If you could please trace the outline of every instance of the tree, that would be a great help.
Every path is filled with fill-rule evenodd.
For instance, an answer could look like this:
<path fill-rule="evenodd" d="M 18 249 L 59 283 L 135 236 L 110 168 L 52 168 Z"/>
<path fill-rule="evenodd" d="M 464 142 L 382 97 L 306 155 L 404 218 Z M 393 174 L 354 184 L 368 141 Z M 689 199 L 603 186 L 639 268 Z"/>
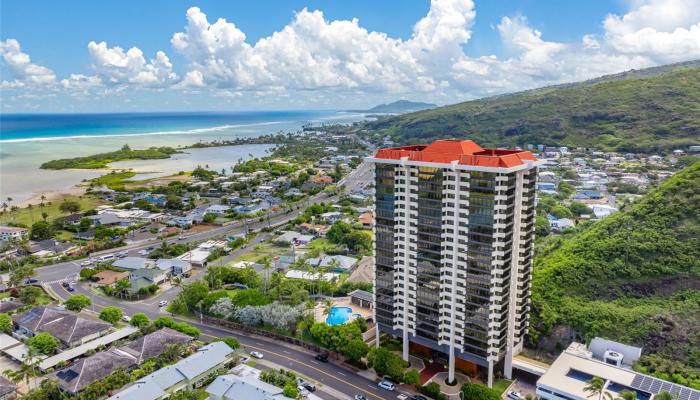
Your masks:
<path fill-rule="evenodd" d="M 466 383 L 462 386 L 461 391 L 460 398 L 472 400 L 500 400 L 501 396 L 499 392 L 495 390 L 482 385 L 470 383 Z"/>
<path fill-rule="evenodd" d="M 33 366 L 23 362 L 18 370 L 6 369 L 3 373 L 9 380 L 16 384 L 24 380 L 29 388 L 30 384 L 30 378 L 36 375 Z"/>
<path fill-rule="evenodd" d="M 551 209 L 550 213 L 557 218 L 573 218 L 573 214 L 572 213 L 569 209 L 562 205 L 556 205 Z"/>
<path fill-rule="evenodd" d="M 13 328 L 13 324 L 12 319 L 9 314 L 5 313 L 0 313 L 0 331 L 9 334 L 12 332 Z"/>
<path fill-rule="evenodd" d="M 82 231 L 86 231 L 91 227 L 92 223 L 90 219 L 85 217 L 84 217 L 80 219 L 79 226 L 79 230 Z"/>
<path fill-rule="evenodd" d="M 58 348 L 60 344 L 59 340 L 55 338 L 50 334 L 45 332 L 41 332 L 29 339 L 28 342 L 29 347 L 35 349 L 38 353 L 46 355 L 53 355 Z"/>
<path fill-rule="evenodd" d="M 537 216 L 535 220 L 535 233 L 536 237 L 543 237 L 548 236 L 551 231 L 551 227 L 549 221 L 546 217 L 542 216 Z"/>
<path fill-rule="evenodd" d="M 109 306 L 102 309 L 99 315 L 99 318 L 105 321 L 110 323 L 115 324 L 122 319 L 123 315 L 123 311 L 119 308 L 111 306 Z"/>
<path fill-rule="evenodd" d="M 51 226 L 48 222 L 44 221 L 39 221 L 32 224 L 30 232 L 30 239 L 39 241 L 49 239 L 52 235 L 52 231 Z"/>
<path fill-rule="evenodd" d="M 203 217 L 203 222 L 207 223 L 211 223 L 215 221 L 217 217 L 216 214 L 210 213 L 206 213 Z"/>
<path fill-rule="evenodd" d="M 25 304 L 35 304 L 39 298 L 43 293 L 42 289 L 34 286 L 26 286 L 21 289 L 19 295 L 20 300 Z"/>
<path fill-rule="evenodd" d="M 637 396 L 635 392 L 628 390 L 622 390 L 616 400 L 636 400 Z"/>
<path fill-rule="evenodd" d="M 342 349 L 341 347 L 341 352 L 351 360 L 356 362 L 361 360 L 369 352 L 369 348 L 367 344 L 363 340 L 359 338 L 351 339 Z"/>
<path fill-rule="evenodd" d="M 232 337 L 223 337 L 225 338 L 220 338 L 214 341 L 221 341 L 227 344 L 230 348 L 235 350 L 236 349 L 240 348 L 240 344 L 238 340 L 236 338 Z"/>
<path fill-rule="evenodd" d="M 332 300 L 328 299 L 327 299 L 323 301 L 322 306 L 323 315 L 325 316 L 330 315 L 331 311 L 333 307 L 333 303 Z"/>
<path fill-rule="evenodd" d="M 90 299 L 85 295 L 81 294 L 77 294 L 69 297 L 64 303 L 65 307 L 69 310 L 79 312 L 84 308 L 90 306 L 92 303 Z"/>
<path fill-rule="evenodd" d="M 70 213 L 75 213 L 79 211 L 81 207 L 79 202 L 72 200 L 65 200 L 59 205 L 59 210 L 63 213 L 69 214 Z"/>
<path fill-rule="evenodd" d="M 675 400 L 672 394 L 667 391 L 661 391 L 656 395 L 654 396 L 654 400 Z"/>
<path fill-rule="evenodd" d="M 326 233 L 326 238 L 332 243 L 339 244 L 343 244 L 347 235 L 352 231 L 352 227 L 348 224 L 342 221 L 338 221 L 332 225 L 327 234 Z"/>
<path fill-rule="evenodd" d="M 143 313 L 139 312 L 132 315 L 130 322 L 131 325 L 139 328 L 143 328 L 149 325 L 150 323 L 150 319 Z"/>
<path fill-rule="evenodd" d="M 406 362 L 400 358 L 400 357 L 384 347 L 378 347 L 370 350 L 367 357 L 369 366 L 371 366 L 379 376 L 388 376 L 397 382 L 401 381 L 404 375 L 404 371 Z"/>
<path fill-rule="evenodd" d="M 579 202 L 572 202 L 569 207 L 569 209 L 574 215 L 579 216 L 587 214 L 589 215 L 593 213 L 592 209 L 587 206 L 586 204 Z"/>
<path fill-rule="evenodd" d="M 414 368 L 411 368 L 405 373 L 404 378 L 404 382 L 411 385 L 418 385 L 420 382 L 420 374 L 418 370 Z"/>
<path fill-rule="evenodd" d="M 602 400 L 604 399 L 608 400 L 612 400 L 612 395 L 608 392 L 604 390 L 605 384 L 605 380 L 599 377 L 594 377 L 589 380 L 584 388 L 584 392 L 591 394 L 588 396 L 596 396 L 598 400 Z"/>
<path fill-rule="evenodd" d="M 283 395 L 290 398 L 295 399 L 299 396 L 299 393 L 297 388 L 292 384 L 286 384 L 283 389 Z"/>
<path fill-rule="evenodd" d="M 10 269 L 8 282 L 10 287 L 14 287 L 19 285 L 26 279 L 34 275 L 34 267 L 30 264 L 25 264 Z"/>

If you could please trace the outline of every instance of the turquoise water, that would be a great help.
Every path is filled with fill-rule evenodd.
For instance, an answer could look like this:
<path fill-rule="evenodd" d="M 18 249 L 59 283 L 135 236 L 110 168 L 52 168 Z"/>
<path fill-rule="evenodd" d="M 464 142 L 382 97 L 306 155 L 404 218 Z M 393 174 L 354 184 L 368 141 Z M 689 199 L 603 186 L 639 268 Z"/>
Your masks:
<path fill-rule="evenodd" d="M 306 123 L 351 123 L 365 118 L 360 114 L 326 111 L 262 111 L 256 112 L 130 113 L 98 114 L 0 114 L 0 198 L 12 197 L 16 203 L 48 193 L 68 190 L 85 179 L 91 179 L 106 172 L 95 170 L 66 170 L 52 171 L 39 169 L 41 163 L 54 159 L 84 156 L 116 150 L 127 144 L 134 148 L 146 148 L 152 146 L 187 146 L 197 142 L 252 137 L 279 132 L 296 132 Z M 167 160 L 131 161 L 117 164 L 118 168 L 131 168 L 143 178 L 161 176 L 181 170 L 192 169 L 198 165 L 208 165 L 213 169 L 228 168 L 241 158 L 263 156 L 269 145 L 250 145 L 233 148 L 193 149 Z"/>
<path fill-rule="evenodd" d="M 343 324 L 347 322 L 352 312 L 352 309 L 348 307 L 332 307 L 329 315 L 326 320 L 326 323 L 330 326 Z"/>

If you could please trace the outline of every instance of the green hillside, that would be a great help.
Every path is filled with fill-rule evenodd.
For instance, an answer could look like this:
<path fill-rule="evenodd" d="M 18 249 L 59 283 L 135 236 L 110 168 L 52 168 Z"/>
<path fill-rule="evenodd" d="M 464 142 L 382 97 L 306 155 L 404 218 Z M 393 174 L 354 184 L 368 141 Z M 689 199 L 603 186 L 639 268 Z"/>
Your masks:
<path fill-rule="evenodd" d="M 527 143 L 592 147 L 608 150 L 646 152 L 698 144 L 700 135 L 700 61 L 627 72 L 580 83 L 563 85 L 477 100 L 393 117 L 384 117 L 366 124 L 365 128 L 379 137 L 388 135 L 401 144 L 429 142 L 437 138 L 454 137 L 472 139 L 483 145 L 500 147 L 522 145 Z"/>
<path fill-rule="evenodd" d="M 644 353 L 653 355 L 644 358 L 637 368 L 700 389 L 700 161 L 676 174 L 626 209 L 590 226 L 577 234 L 560 240 L 541 251 L 536 259 L 533 281 L 533 332 L 531 340 L 537 348 L 554 352 L 556 347 L 566 346 L 571 338 L 590 339 L 597 335 L 644 347 Z"/>

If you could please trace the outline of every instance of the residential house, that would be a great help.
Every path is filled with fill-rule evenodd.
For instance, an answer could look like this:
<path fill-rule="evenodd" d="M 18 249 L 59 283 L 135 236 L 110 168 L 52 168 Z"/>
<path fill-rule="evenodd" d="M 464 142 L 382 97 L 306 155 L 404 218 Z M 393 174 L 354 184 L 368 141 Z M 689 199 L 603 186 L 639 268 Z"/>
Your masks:
<path fill-rule="evenodd" d="M 555 191 L 556 189 L 556 184 L 552 182 L 538 182 L 537 185 L 537 190 L 540 191 L 546 190 L 547 191 Z"/>
<path fill-rule="evenodd" d="M 580 201 L 587 200 L 599 200 L 603 199 L 603 194 L 597 191 L 587 190 L 581 190 L 583 191 L 579 191 L 575 194 L 573 199 L 576 200 Z"/>
<path fill-rule="evenodd" d="M 141 257 L 133 257 L 129 256 L 131 257 L 127 257 L 115 260 L 112 264 L 112 266 L 128 270 L 138 270 L 146 268 L 151 268 L 155 266 L 155 260 L 153 260 Z"/>
<path fill-rule="evenodd" d="M 299 197 L 305 195 L 297 188 L 291 188 L 284 193 L 284 197 Z"/>
<path fill-rule="evenodd" d="M 374 225 L 374 215 L 370 212 L 366 212 L 364 213 L 359 215 L 358 217 L 358 221 L 362 224 L 363 228 L 368 229 L 372 229 Z"/>
<path fill-rule="evenodd" d="M 51 239 L 31 243 L 29 254 L 39 257 L 49 257 L 66 255 L 78 250 L 78 246 L 70 242 L 61 242 Z"/>
<path fill-rule="evenodd" d="M 330 229 L 329 225 L 322 224 L 318 224 L 302 223 L 298 227 L 301 231 L 305 233 L 309 233 L 313 234 L 318 237 L 321 237 L 326 235 Z"/>
<path fill-rule="evenodd" d="M 208 400 L 236 400 L 240 399 L 253 400 L 291 400 L 291 398 L 284 396 L 283 389 L 264 382 L 257 378 L 249 376 L 239 376 L 229 374 L 219 376 L 205 389 L 209 395 Z"/>
<path fill-rule="evenodd" d="M 236 213 L 241 214 L 253 214 L 264 211 L 270 208 L 270 204 L 264 201 L 258 203 L 254 203 L 247 205 L 242 205 L 234 207 L 233 209 Z"/>
<path fill-rule="evenodd" d="M 156 267 L 164 271 L 168 271 L 172 276 L 178 276 L 189 275 L 192 267 L 191 267 L 190 263 L 185 260 L 180 259 L 176 258 L 170 259 L 158 259 L 156 262 Z"/>
<path fill-rule="evenodd" d="M 357 289 L 347 294 L 350 298 L 352 303 L 361 307 L 371 309 L 373 306 L 374 301 L 374 297 L 373 293 L 358 289 Z"/>
<path fill-rule="evenodd" d="M 16 398 L 17 394 L 17 386 L 5 378 L 0 376 L 0 400 L 8 400 Z"/>
<path fill-rule="evenodd" d="M 284 254 L 274 257 L 275 269 L 278 271 L 283 272 L 289 269 L 293 265 L 296 260 L 296 257 L 294 253 Z"/>
<path fill-rule="evenodd" d="M 293 279 L 298 279 L 316 281 L 321 280 L 329 282 L 336 281 L 341 276 L 336 273 L 312 273 L 304 271 L 298 270 L 289 270 L 285 275 L 286 278 Z"/>
<path fill-rule="evenodd" d="M 346 272 L 351 270 L 355 266 L 356 266 L 359 260 L 356 258 L 340 255 L 335 255 L 331 256 L 328 255 L 317 258 L 310 258 L 305 261 L 315 268 L 323 267 L 324 268 L 329 268 L 335 272 Z"/>
<path fill-rule="evenodd" d="M 13 312 L 24 305 L 23 303 L 19 301 L 12 297 L 7 297 L 0 300 L 0 313 L 8 313 L 8 314 Z"/>
<path fill-rule="evenodd" d="M 136 358 L 136 363 L 140 364 L 147 360 L 159 356 L 169 345 L 188 345 L 192 342 L 193 338 L 189 336 L 168 328 L 163 328 L 141 337 L 121 347 L 120 349 L 130 354 Z"/>
<path fill-rule="evenodd" d="M 19 227 L 4 226 L 0 226 L 0 240 L 4 241 L 15 240 L 21 240 L 27 237 L 29 230 L 25 228 Z"/>
<path fill-rule="evenodd" d="M 92 280 L 97 282 L 95 284 L 102 285 L 111 285 L 122 279 L 128 279 L 130 273 L 126 271 L 122 272 L 118 272 L 109 270 L 104 270 L 93 275 Z"/>
<path fill-rule="evenodd" d="M 211 206 L 210 206 L 206 209 L 205 214 L 213 214 L 218 216 L 222 216 L 226 214 L 231 208 L 229 206 L 225 205 L 213 205 Z"/>
<path fill-rule="evenodd" d="M 601 219 L 606 217 L 612 214 L 617 211 L 617 208 L 608 205 L 602 204 L 595 204 L 590 206 L 590 207 L 593 211 L 594 214 L 597 219 Z"/>
<path fill-rule="evenodd" d="M 89 317 L 84 314 L 67 311 L 49 307 L 39 306 L 32 309 L 22 314 L 13 316 L 14 323 L 18 328 L 16 332 L 23 336 L 32 337 L 41 332 L 45 332 L 50 334 L 56 338 L 66 347 L 73 347 L 101 336 L 107 333 L 112 329 L 112 325 L 103 321 Z"/>
<path fill-rule="evenodd" d="M 205 267 L 207 264 L 207 259 L 210 254 L 210 251 L 198 248 L 187 252 L 177 257 L 178 259 L 183 260 L 187 262 L 191 265 L 197 267 Z"/>
<path fill-rule="evenodd" d="M 136 294 L 142 289 L 147 288 L 153 285 L 159 285 L 165 282 L 168 278 L 169 273 L 158 268 L 143 268 L 141 269 L 131 271 L 129 275 L 130 286 L 129 291 L 132 294 Z"/>
<path fill-rule="evenodd" d="M 93 355 L 79 360 L 67 367 L 58 371 L 54 375 L 63 390 L 71 394 L 75 395 L 89 385 L 103 379 L 119 368 L 124 368 L 128 369 L 136 366 L 135 357 L 117 348 L 97 353 Z"/>
<path fill-rule="evenodd" d="M 331 224 L 336 223 L 334 222 L 344 221 L 348 220 L 348 217 L 339 212 L 327 212 L 320 215 L 321 218 L 327 221 Z"/>
<path fill-rule="evenodd" d="M 80 231 L 75 233 L 74 236 L 75 239 L 84 240 L 93 240 L 95 237 L 95 229 L 89 229 L 85 231 Z"/>
<path fill-rule="evenodd" d="M 296 246 L 303 246 L 307 244 L 312 241 L 315 237 L 311 235 L 307 235 L 303 234 L 293 231 L 285 231 L 284 233 L 276 238 L 275 241 L 280 242 L 287 242 L 292 244 Z"/>
<path fill-rule="evenodd" d="M 112 213 L 107 212 L 105 213 L 101 213 L 96 215 L 92 215 L 87 217 L 95 226 L 127 226 L 131 225 L 131 220 L 123 219 Z"/>
<path fill-rule="evenodd" d="M 553 231 L 561 232 L 568 228 L 574 228 L 576 223 L 572 220 L 567 218 L 560 218 L 562 219 L 558 219 L 550 220 L 550 225 Z"/>
<path fill-rule="evenodd" d="M 108 400 L 157 400 L 169 397 L 173 393 L 183 390 L 198 388 L 229 361 L 234 351 L 223 342 L 214 342 L 200 348 L 196 353 L 172 365 L 167 366 L 156 371 L 149 375 L 139 379 L 130 386 L 109 398 Z"/>

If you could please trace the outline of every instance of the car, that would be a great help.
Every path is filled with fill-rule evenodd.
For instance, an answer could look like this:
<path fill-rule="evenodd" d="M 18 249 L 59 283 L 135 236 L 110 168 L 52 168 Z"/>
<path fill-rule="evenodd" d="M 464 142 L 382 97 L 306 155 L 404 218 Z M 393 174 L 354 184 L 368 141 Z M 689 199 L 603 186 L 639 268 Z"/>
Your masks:
<path fill-rule="evenodd" d="M 311 392 L 315 392 L 316 390 L 316 386 L 310 383 L 306 382 L 301 385 L 301 386 L 305 388 L 307 391 Z"/>
<path fill-rule="evenodd" d="M 185 239 L 185 237 L 183 236 L 178 236 L 177 240 L 180 241 Z"/>
<path fill-rule="evenodd" d="M 163 306 L 167 305 L 167 301 L 165 300 L 161 300 L 158 304 L 159 307 L 165 307 Z"/>
<path fill-rule="evenodd" d="M 144 249 L 139 251 L 138 250 L 138 254 L 144 256 L 148 255 L 149 253 L 150 252 Z"/>
<path fill-rule="evenodd" d="M 66 289 L 68 292 L 74 292 L 75 290 L 75 288 L 74 287 L 69 285 Z"/>
<path fill-rule="evenodd" d="M 297 389 L 300 396 L 304 397 L 308 396 L 309 392 L 302 386 L 298 386 Z"/>
<path fill-rule="evenodd" d="M 25 280 L 25 284 L 31 284 L 38 283 L 39 281 L 38 279 L 34 278 L 28 278 Z"/>
<path fill-rule="evenodd" d="M 420 395 L 416 395 L 411 398 L 413 400 L 429 400 L 424 396 Z"/>
<path fill-rule="evenodd" d="M 263 354 L 257 351 L 251 351 L 250 354 L 251 356 L 256 358 L 261 359 L 263 358 Z"/>
<path fill-rule="evenodd" d="M 92 265 L 93 261 L 92 259 L 88 259 L 83 261 L 79 264 L 82 266 L 88 266 Z"/>
<path fill-rule="evenodd" d="M 155 250 L 155 247 L 154 246 L 150 246 L 145 249 L 145 250 L 150 251 L 148 252 Z"/>
<path fill-rule="evenodd" d="M 315 356 L 315 359 L 321 362 L 328 362 L 328 357 L 329 357 L 327 353 L 320 353 Z"/>
<path fill-rule="evenodd" d="M 127 315 L 125 315 L 122 317 L 122 321 L 127 322 L 127 323 L 131 321 L 131 317 Z"/>
<path fill-rule="evenodd" d="M 64 282 L 61 283 L 61 285 L 65 288 L 66 288 L 71 285 L 69 283 L 64 281 Z"/>
<path fill-rule="evenodd" d="M 354 396 L 354 400 L 368 400 L 365 396 L 361 395 L 360 396 L 359 394 Z"/>
<path fill-rule="evenodd" d="M 124 258 L 128 256 L 128 251 L 124 250 L 126 251 L 121 251 L 118 253 L 116 255 L 117 258 Z"/>
<path fill-rule="evenodd" d="M 513 391 L 512 390 L 507 392 L 507 396 L 509 399 L 516 400 L 522 400 L 525 398 L 519 392 Z"/>
<path fill-rule="evenodd" d="M 378 383 L 378 387 L 390 391 L 394 391 L 396 387 L 394 383 L 391 382 L 386 380 L 382 380 L 382 381 Z"/>

